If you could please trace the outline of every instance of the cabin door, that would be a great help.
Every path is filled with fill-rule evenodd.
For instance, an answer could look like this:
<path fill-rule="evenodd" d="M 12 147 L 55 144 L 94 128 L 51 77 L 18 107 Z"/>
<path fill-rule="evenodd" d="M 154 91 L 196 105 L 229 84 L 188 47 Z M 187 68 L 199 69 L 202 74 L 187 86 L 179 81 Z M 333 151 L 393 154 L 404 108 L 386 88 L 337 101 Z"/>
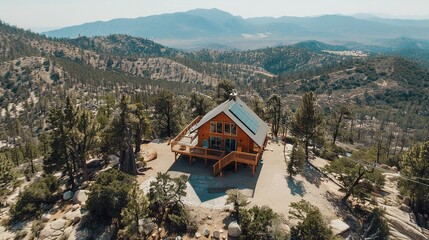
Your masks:
<path fill-rule="evenodd" d="M 237 145 L 236 139 L 227 139 L 229 138 L 225 139 L 225 151 L 227 152 L 236 151 Z"/>

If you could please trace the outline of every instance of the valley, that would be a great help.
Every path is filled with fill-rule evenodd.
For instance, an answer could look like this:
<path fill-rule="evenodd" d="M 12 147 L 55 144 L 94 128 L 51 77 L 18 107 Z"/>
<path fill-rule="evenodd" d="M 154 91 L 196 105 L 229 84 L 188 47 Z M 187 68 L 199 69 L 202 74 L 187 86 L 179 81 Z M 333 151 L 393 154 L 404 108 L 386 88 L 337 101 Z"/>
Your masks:
<path fill-rule="evenodd" d="M 382 19 L 370 27 L 361 24 L 370 22 L 341 17 L 345 21 L 352 21 L 358 28 L 350 38 L 341 37 L 342 45 L 320 42 L 330 30 L 322 27 L 321 23 L 336 21 L 336 16 L 303 19 L 299 18 L 263 18 L 245 19 L 215 10 L 194 10 L 181 15 L 167 14 L 165 26 L 175 26 L 175 22 L 186 21 L 191 30 L 174 32 L 162 30 L 162 25 L 141 35 L 101 26 L 100 32 L 92 31 L 91 24 L 49 32 L 48 37 L 2 23 L 0 27 L 0 195 L 0 239 L 201 239 L 234 237 L 237 227 L 229 229 L 230 223 L 239 224 L 241 239 L 289 239 L 295 235 L 307 240 L 304 227 L 317 226 L 321 239 L 360 239 L 377 236 L 382 239 L 429 239 L 427 180 L 429 176 L 428 144 L 429 136 L 429 67 L 425 53 L 427 49 L 424 24 L 411 29 L 399 25 L 400 21 L 387 22 Z M 258 163 L 255 177 L 248 165 L 227 166 L 221 176 L 212 174 L 212 165 L 204 165 L 204 159 L 190 159 L 182 155 L 176 162 L 169 143 L 194 119 L 207 114 L 233 96 L 242 99 L 256 115 L 269 124 L 267 144 Z M 198 48 L 199 43 L 211 46 L 211 42 L 193 42 L 194 50 L 185 50 L 163 45 L 152 39 L 177 37 L 177 42 L 195 41 L 191 37 L 199 37 L 197 27 L 212 30 L 204 35 L 215 40 L 220 33 L 237 40 L 235 28 L 246 29 L 252 38 L 259 37 L 242 51 L 219 40 L 214 48 Z M 378 31 L 387 24 L 396 25 L 391 28 L 422 40 L 398 38 L 380 30 L 379 37 L 387 36 L 397 40 L 385 45 L 360 44 L 350 43 L 362 31 Z M 297 34 L 293 44 L 259 48 L 249 47 L 262 39 L 281 36 L 277 24 Z M 314 40 L 298 41 L 303 36 L 312 35 L 315 28 L 326 31 Z M 149 29 L 149 17 L 132 21 L 143 21 L 138 29 Z M 218 19 L 219 15 L 225 19 L 222 26 L 208 24 Z M 271 25 L 272 34 L 256 35 Z M 97 27 L 108 23 L 97 21 Z"/>

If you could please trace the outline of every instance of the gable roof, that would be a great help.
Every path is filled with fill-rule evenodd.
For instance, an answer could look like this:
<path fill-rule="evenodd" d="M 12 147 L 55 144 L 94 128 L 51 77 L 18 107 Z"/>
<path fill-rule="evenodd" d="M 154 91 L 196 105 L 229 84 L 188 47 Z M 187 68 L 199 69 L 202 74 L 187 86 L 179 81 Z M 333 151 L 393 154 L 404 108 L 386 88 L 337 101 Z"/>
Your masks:
<path fill-rule="evenodd" d="M 239 98 L 235 96 L 235 98 L 225 101 L 209 112 L 195 125 L 191 129 L 191 131 L 195 131 L 203 125 L 218 115 L 223 112 L 260 147 L 262 147 L 265 141 L 268 131 L 268 124 L 266 123 L 258 116 Z"/>

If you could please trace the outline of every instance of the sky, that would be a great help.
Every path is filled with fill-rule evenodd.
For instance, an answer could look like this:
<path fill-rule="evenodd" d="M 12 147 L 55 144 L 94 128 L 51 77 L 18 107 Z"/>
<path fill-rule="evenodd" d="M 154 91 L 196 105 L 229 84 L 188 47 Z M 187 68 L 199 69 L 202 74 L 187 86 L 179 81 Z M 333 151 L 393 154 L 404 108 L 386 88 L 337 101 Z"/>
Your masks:
<path fill-rule="evenodd" d="M 217 8 L 245 18 L 251 17 L 270 16 L 276 17 L 285 16 L 317 16 L 327 14 L 336 14 L 351 15 L 363 13 L 373 14 L 381 17 L 394 18 L 429 19 L 429 0 L 262 0 L 144 0 L 0 0 L 0 20 L 16 26 L 35 31 L 42 31 L 89 22 L 110 20 L 116 18 L 134 18 L 165 13 L 180 12 L 198 8 Z"/>

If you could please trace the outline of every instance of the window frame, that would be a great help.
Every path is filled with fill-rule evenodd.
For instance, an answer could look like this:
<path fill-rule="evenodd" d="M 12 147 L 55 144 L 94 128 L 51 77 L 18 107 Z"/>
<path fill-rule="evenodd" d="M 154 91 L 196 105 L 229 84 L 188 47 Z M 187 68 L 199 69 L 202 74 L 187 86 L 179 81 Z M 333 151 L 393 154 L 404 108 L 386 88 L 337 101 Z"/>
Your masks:
<path fill-rule="evenodd" d="M 226 135 L 237 136 L 237 125 L 234 123 L 226 123 L 224 124 L 225 126 L 225 133 Z M 226 126 L 228 125 L 229 127 L 229 132 L 226 131 Z M 235 132 L 233 133 L 232 131 L 234 128 Z"/>

